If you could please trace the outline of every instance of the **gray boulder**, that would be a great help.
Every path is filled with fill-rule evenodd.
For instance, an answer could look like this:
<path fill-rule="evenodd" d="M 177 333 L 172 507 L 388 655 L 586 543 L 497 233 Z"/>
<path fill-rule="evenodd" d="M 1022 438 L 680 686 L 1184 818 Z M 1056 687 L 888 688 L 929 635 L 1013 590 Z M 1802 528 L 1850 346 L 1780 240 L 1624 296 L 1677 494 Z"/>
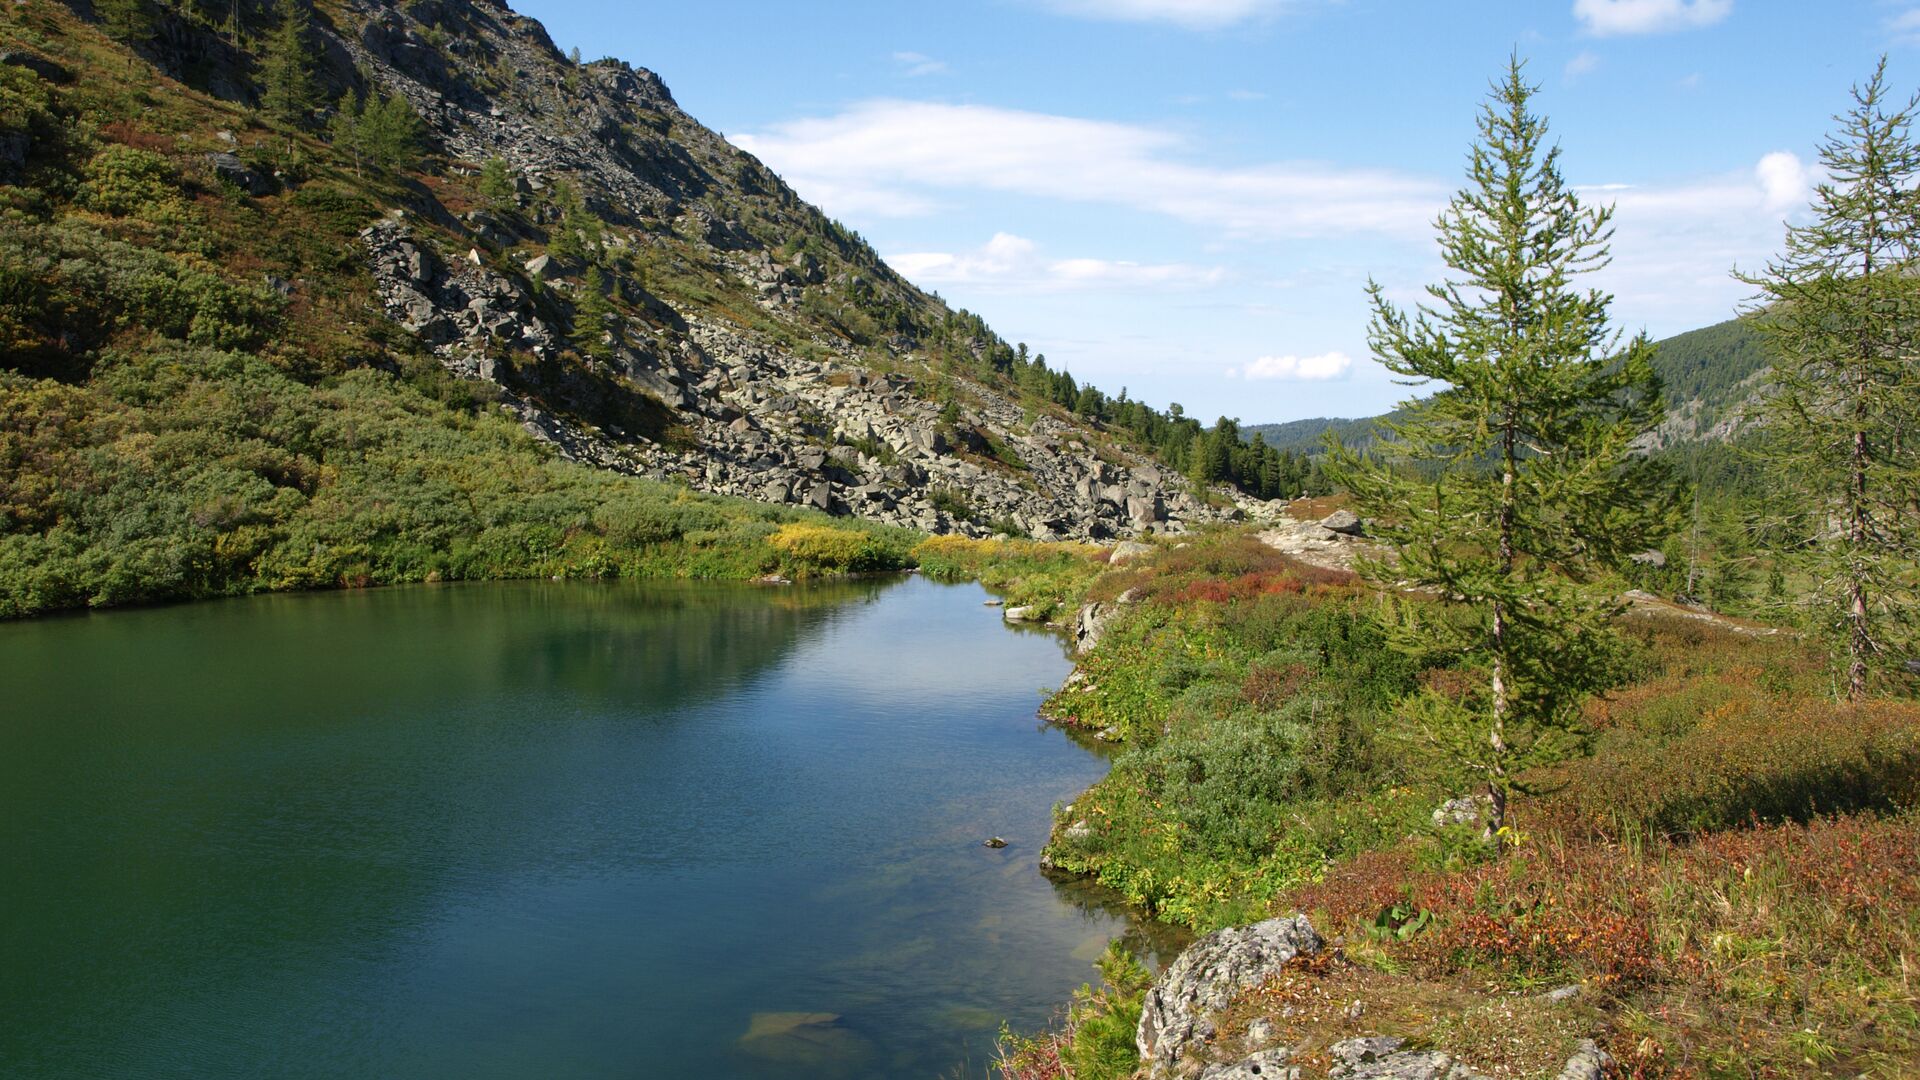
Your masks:
<path fill-rule="evenodd" d="M 1330 1080 L 1489 1080 L 1485 1076 L 1440 1051 L 1400 1051 L 1405 1040 L 1395 1037 L 1370 1037 L 1345 1040 L 1330 1048 L 1332 1063 L 1327 1074 Z"/>
<path fill-rule="evenodd" d="M 1082 653 L 1088 652 L 1097 646 L 1116 610 L 1114 605 L 1096 602 L 1087 604 L 1080 608 L 1075 625 L 1075 651 Z"/>
<path fill-rule="evenodd" d="M 1122 566 L 1134 560 L 1151 554 L 1154 548 L 1150 545 L 1139 541 L 1127 540 L 1114 545 L 1109 557 L 1109 566 Z"/>
<path fill-rule="evenodd" d="M 1555 1080 L 1602 1080 L 1611 1058 L 1591 1039 L 1583 1041 L 1562 1069 Z"/>
<path fill-rule="evenodd" d="M 1431 818 L 1434 825 L 1440 827 L 1483 823 L 1491 811 L 1491 798 L 1483 793 L 1450 799 L 1432 812 Z"/>
<path fill-rule="evenodd" d="M 1235 998 L 1275 975 L 1297 955 L 1317 953 L 1323 946 L 1323 941 L 1303 914 L 1217 931 L 1194 943 L 1166 969 L 1147 992 L 1136 1034 L 1136 1047 L 1151 1076 L 1158 1077 L 1190 1072 L 1199 1064 L 1193 1057 L 1217 1031 L 1212 1015 L 1227 1007 Z"/>
<path fill-rule="evenodd" d="M 1275 1048 L 1253 1054 L 1235 1063 L 1211 1067 L 1199 1074 L 1199 1080 L 1298 1080 L 1302 1070 L 1289 1064 L 1291 1053 L 1287 1048 Z"/>
<path fill-rule="evenodd" d="M 1333 532 L 1353 536 L 1363 535 L 1364 529 L 1360 519 L 1352 510 L 1340 509 L 1320 520 L 1319 525 Z"/>
<path fill-rule="evenodd" d="M 274 190 L 275 184 L 269 179 L 261 176 L 246 166 L 238 156 L 224 152 L 207 153 L 207 159 L 215 174 L 249 194 L 255 196 L 267 194 Z"/>

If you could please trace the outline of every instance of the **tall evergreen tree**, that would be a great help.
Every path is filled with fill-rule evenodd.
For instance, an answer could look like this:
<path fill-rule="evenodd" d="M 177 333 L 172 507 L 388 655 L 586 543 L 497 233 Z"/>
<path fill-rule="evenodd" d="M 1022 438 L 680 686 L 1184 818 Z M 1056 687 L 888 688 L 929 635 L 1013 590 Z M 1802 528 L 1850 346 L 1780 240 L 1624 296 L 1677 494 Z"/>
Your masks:
<path fill-rule="evenodd" d="M 320 88 L 314 71 L 309 16 L 304 0 L 279 0 L 280 20 L 266 40 L 261 62 L 263 83 L 262 104 L 269 114 L 286 123 L 303 125 L 320 101 Z"/>
<path fill-rule="evenodd" d="M 1662 415 L 1659 388 L 1644 335 L 1625 342 L 1608 324 L 1609 295 L 1574 285 L 1575 276 L 1606 264 L 1612 208 L 1588 208 L 1565 182 L 1517 57 L 1483 105 L 1465 183 L 1435 224 L 1449 277 L 1426 290 L 1433 301 L 1410 313 L 1389 303 L 1372 282 L 1370 343 L 1377 359 L 1411 385 L 1442 384 L 1437 393 L 1405 403 L 1383 441 L 1363 453 L 1327 440 L 1331 478 L 1351 491 L 1398 558 L 1368 568 L 1400 589 L 1412 586 L 1438 603 L 1395 601 L 1390 626 L 1397 644 L 1432 663 L 1453 665 L 1468 675 L 1464 692 L 1423 691 L 1402 704 L 1407 718 L 1454 764 L 1485 783 L 1496 830 L 1525 769 L 1566 755 L 1581 742 L 1580 703 L 1606 678 L 1611 650 L 1606 624 L 1620 609 L 1613 591 L 1591 584 L 1592 573 L 1645 546 L 1672 515 L 1663 473 L 1630 447 Z"/>
<path fill-rule="evenodd" d="M 582 355 L 595 359 L 606 359 L 612 354 L 608 340 L 609 320 L 614 311 L 607 294 L 608 283 L 598 265 L 589 265 L 580 284 L 574 304 L 572 342 Z"/>
<path fill-rule="evenodd" d="M 371 93 L 342 103 L 330 126 L 330 137 L 336 146 L 348 152 L 354 160 L 357 174 L 364 164 L 388 171 L 402 171 L 414 167 L 419 162 L 422 122 L 403 94 L 384 97 Z"/>
<path fill-rule="evenodd" d="M 1815 190 L 1813 223 L 1787 229 L 1784 254 L 1761 274 L 1742 278 L 1760 289 L 1761 325 L 1775 353 L 1763 453 L 1776 474 L 1791 481 L 1799 518 L 1809 526 L 1790 552 L 1810 584 L 1803 598 L 1832 644 L 1849 699 L 1867 695 L 1875 668 L 1911 655 L 1917 574 L 1916 509 L 1920 504 L 1920 313 L 1920 157 L 1911 129 L 1919 99 L 1891 102 L 1883 59 L 1819 153 L 1828 179 Z"/>

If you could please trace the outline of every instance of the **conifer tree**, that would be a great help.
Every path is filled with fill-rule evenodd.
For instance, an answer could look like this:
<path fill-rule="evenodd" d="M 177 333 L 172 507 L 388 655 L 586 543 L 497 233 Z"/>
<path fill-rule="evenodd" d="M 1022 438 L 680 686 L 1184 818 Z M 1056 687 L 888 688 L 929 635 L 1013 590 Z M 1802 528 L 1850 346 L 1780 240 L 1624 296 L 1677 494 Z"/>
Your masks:
<path fill-rule="evenodd" d="M 1421 691 L 1401 705 L 1405 716 L 1450 763 L 1483 782 L 1491 804 L 1490 832 L 1502 827 L 1521 772 L 1569 753 L 1581 743 L 1580 703 L 1607 678 L 1612 650 L 1606 624 L 1620 609 L 1613 590 L 1596 586 L 1591 577 L 1656 538 L 1673 512 L 1662 470 L 1632 451 L 1631 442 L 1661 418 L 1660 393 L 1645 335 L 1625 341 L 1608 324 L 1609 295 L 1574 285 L 1576 276 L 1605 265 L 1612 208 L 1588 208 L 1566 182 L 1516 57 L 1482 108 L 1465 184 L 1435 224 L 1448 276 L 1413 313 L 1395 307 L 1372 282 L 1370 341 L 1375 357 L 1410 385 L 1440 384 L 1437 393 L 1406 403 L 1381 442 L 1363 453 L 1327 439 L 1330 479 L 1348 488 L 1397 558 L 1366 567 L 1400 595 L 1410 587 L 1432 601 L 1392 600 L 1390 628 L 1397 645 L 1435 665 L 1452 665 L 1466 676 L 1463 689 Z"/>
<path fill-rule="evenodd" d="M 493 209 L 509 208 L 515 205 L 517 195 L 512 171 L 506 159 L 496 155 L 492 157 L 483 165 L 478 184 L 479 192 Z"/>
<path fill-rule="evenodd" d="M 607 339 L 608 325 L 613 309 L 607 295 L 607 283 L 598 265 L 589 265 L 584 275 L 574 303 L 572 342 L 581 354 L 594 359 L 605 359 L 612 354 Z"/>
<path fill-rule="evenodd" d="M 1920 154 L 1911 129 L 1920 99 L 1890 101 L 1883 58 L 1819 154 L 1828 179 L 1815 190 L 1813 223 L 1787 229 L 1784 255 L 1744 281 L 1760 288 L 1761 326 L 1775 354 L 1762 451 L 1772 474 L 1789 481 L 1803 531 L 1787 554 L 1807 583 L 1802 600 L 1831 644 L 1848 698 L 1857 701 L 1869 692 L 1876 667 L 1894 673 L 1911 653 L 1920 543 L 1916 543 L 1916 510 L 1920 508 L 1920 266 Z"/>
<path fill-rule="evenodd" d="M 388 171 L 403 171 L 418 164 L 422 124 L 418 116 L 403 94 L 384 98 L 374 93 L 343 102 L 330 124 L 330 140 L 354 159 L 357 175 L 364 164 Z"/>
<path fill-rule="evenodd" d="M 263 80 L 262 104 L 269 114 L 286 123 L 303 125 L 320 99 L 319 86 L 314 71 L 310 39 L 310 21 L 304 0 L 279 0 L 281 19 L 267 39 L 261 63 Z"/>

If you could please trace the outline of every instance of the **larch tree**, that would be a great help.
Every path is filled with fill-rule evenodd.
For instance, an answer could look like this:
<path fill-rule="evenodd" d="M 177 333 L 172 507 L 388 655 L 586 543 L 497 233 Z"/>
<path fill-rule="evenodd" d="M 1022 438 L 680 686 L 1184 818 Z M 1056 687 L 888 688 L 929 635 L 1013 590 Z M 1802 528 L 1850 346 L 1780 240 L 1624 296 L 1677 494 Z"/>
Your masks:
<path fill-rule="evenodd" d="M 1575 280 L 1606 265 L 1612 207 L 1587 207 L 1565 179 L 1517 57 L 1483 105 L 1465 183 L 1435 223 L 1448 275 L 1412 312 L 1393 305 L 1378 283 L 1370 283 L 1372 352 L 1407 385 L 1439 388 L 1405 404 L 1374 447 L 1359 451 L 1328 439 L 1328 467 L 1394 553 L 1363 568 L 1389 585 L 1390 630 L 1395 644 L 1430 664 L 1459 672 L 1402 703 L 1403 716 L 1452 766 L 1483 783 L 1490 802 L 1490 834 L 1507 822 L 1509 800 L 1526 769 L 1561 758 L 1581 745 L 1580 703 L 1610 678 L 1616 648 L 1607 624 L 1621 610 L 1617 592 L 1595 579 L 1669 529 L 1674 499 L 1664 470 L 1634 451 L 1633 442 L 1662 418 L 1661 393 L 1645 335 L 1626 340 L 1609 323 L 1610 296 Z"/>
<path fill-rule="evenodd" d="M 262 105 L 269 114 L 286 123 L 304 126 L 321 99 L 320 88 L 315 72 L 310 33 L 310 21 L 305 0 L 279 0 L 280 19 L 266 40 L 261 59 Z"/>
<path fill-rule="evenodd" d="M 1830 644 L 1846 697 L 1856 701 L 1868 695 L 1878 673 L 1905 675 L 1904 661 L 1911 657 L 1920 547 L 1916 542 L 1916 509 L 1920 507 L 1920 263 L 1920 153 L 1911 129 L 1919 99 L 1890 101 L 1883 59 L 1819 152 L 1826 179 L 1814 190 L 1811 224 L 1787 227 L 1784 253 L 1760 274 L 1740 276 L 1759 289 L 1756 314 L 1775 356 L 1761 453 L 1774 474 L 1788 482 L 1804 534 L 1795 538 L 1786 558 L 1805 584 L 1794 591 Z"/>

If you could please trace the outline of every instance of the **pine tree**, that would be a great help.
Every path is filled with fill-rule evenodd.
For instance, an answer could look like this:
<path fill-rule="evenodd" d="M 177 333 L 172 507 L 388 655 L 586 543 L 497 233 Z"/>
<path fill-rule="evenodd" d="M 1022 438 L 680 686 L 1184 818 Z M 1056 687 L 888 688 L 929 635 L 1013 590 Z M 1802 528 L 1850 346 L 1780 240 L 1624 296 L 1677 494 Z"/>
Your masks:
<path fill-rule="evenodd" d="M 1581 745 L 1580 702 L 1606 679 L 1613 654 L 1607 624 L 1620 608 L 1612 590 L 1595 586 L 1591 576 L 1646 546 L 1672 516 L 1672 499 L 1662 471 L 1630 448 L 1661 416 L 1659 388 L 1644 335 L 1625 342 L 1608 326 L 1609 295 L 1575 288 L 1574 277 L 1606 263 L 1612 208 L 1588 208 L 1565 182 L 1516 57 L 1482 109 L 1466 182 L 1435 224 L 1449 276 L 1414 313 L 1394 307 L 1372 282 L 1370 343 L 1377 359 L 1411 385 L 1441 383 L 1438 392 L 1405 404 L 1381 443 L 1362 453 L 1327 440 L 1331 480 L 1348 488 L 1398 558 L 1367 566 L 1399 595 L 1409 587 L 1433 598 L 1391 602 L 1390 628 L 1396 644 L 1435 665 L 1452 665 L 1467 676 L 1464 692 L 1422 691 L 1402 704 L 1405 716 L 1448 761 L 1484 783 L 1491 802 L 1490 832 L 1502 826 L 1524 769 L 1557 759 Z"/>
<path fill-rule="evenodd" d="M 517 201 L 517 193 L 511 168 L 505 159 L 497 155 L 492 157 L 483 165 L 479 180 L 478 191 L 491 207 L 497 210 L 513 207 Z"/>
<path fill-rule="evenodd" d="M 320 100 L 319 86 L 314 72 L 310 38 L 310 21 L 304 0 L 279 0 L 281 19 L 267 39 L 261 63 L 263 82 L 262 104 L 269 114 L 286 123 L 303 125 Z"/>
<path fill-rule="evenodd" d="M 1828 180 L 1815 191 L 1813 224 L 1787 228 L 1785 253 L 1761 274 L 1742 278 L 1760 289 L 1760 324 L 1775 354 L 1762 452 L 1772 474 L 1791 481 L 1797 516 L 1809 526 L 1789 552 L 1809 584 L 1801 601 L 1830 642 L 1850 700 L 1868 694 L 1876 667 L 1897 674 L 1896 661 L 1911 655 L 1917 576 L 1916 508 L 1920 506 L 1920 369 L 1914 361 L 1920 334 L 1920 156 L 1911 131 L 1919 98 L 1890 103 L 1883 59 L 1819 153 Z"/>
<path fill-rule="evenodd" d="M 418 165 L 422 125 L 418 115 L 403 95 L 388 97 L 372 94 L 342 102 L 329 127 L 330 140 L 353 158 L 357 175 L 365 164 L 386 171 L 403 171 Z"/>
<path fill-rule="evenodd" d="M 574 303 L 572 342 L 581 354 L 594 359 L 606 359 L 612 354 L 607 339 L 608 325 L 613 309 L 607 295 L 607 283 L 598 265 L 590 265 L 585 272 Z"/>

